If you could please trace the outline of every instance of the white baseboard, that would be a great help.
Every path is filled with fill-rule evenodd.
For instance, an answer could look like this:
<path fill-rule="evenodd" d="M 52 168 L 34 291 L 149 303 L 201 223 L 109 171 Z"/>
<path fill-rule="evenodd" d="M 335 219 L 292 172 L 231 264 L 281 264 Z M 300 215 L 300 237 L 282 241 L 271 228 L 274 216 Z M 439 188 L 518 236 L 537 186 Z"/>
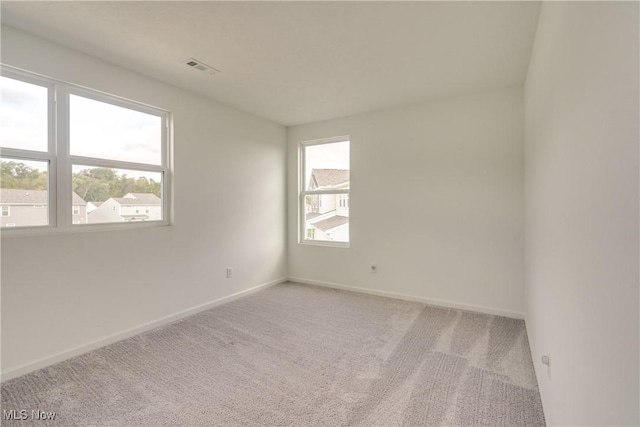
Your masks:
<path fill-rule="evenodd" d="M 529 344 L 530 355 L 533 363 L 534 372 L 538 386 L 538 391 L 540 395 L 543 413 L 546 422 L 551 426 L 549 415 L 547 409 L 549 405 L 543 390 L 541 378 L 542 379 L 544 375 L 549 375 L 549 371 L 541 366 L 540 358 L 543 353 L 537 351 L 537 343 L 532 338 L 530 330 L 527 326 L 529 323 L 525 314 L 525 326 L 527 334 L 527 340 Z"/>
<path fill-rule="evenodd" d="M 0 378 L 2 382 L 24 375 L 28 373 L 54 364 L 122 340 L 158 327 L 166 325 L 211 308 L 258 291 L 287 281 L 287 278 L 280 278 L 225 297 L 220 298 L 203 304 L 144 324 L 116 333 L 77 347 L 31 362 L 10 369 L 0 374 Z"/>
<path fill-rule="evenodd" d="M 464 310 L 518 319 L 524 319 L 524 314 L 519 312 L 508 310 L 484 306 L 453 302 L 444 300 L 432 299 L 386 291 L 376 290 L 339 284 L 308 279 L 296 277 L 290 277 L 288 281 L 306 284 L 326 287 L 386 297 L 409 301 L 418 302 L 430 305 Z"/>

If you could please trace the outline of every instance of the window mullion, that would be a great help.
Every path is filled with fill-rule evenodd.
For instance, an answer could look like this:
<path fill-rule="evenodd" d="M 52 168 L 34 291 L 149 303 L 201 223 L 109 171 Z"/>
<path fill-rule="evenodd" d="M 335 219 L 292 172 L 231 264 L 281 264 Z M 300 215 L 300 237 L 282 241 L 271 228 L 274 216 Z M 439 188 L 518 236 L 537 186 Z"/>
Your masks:
<path fill-rule="evenodd" d="M 56 153 L 57 141 L 57 88 L 55 84 L 50 84 L 48 98 L 48 150 L 47 154 L 49 158 L 48 171 L 48 222 L 50 227 L 57 227 L 59 215 L 57 209 L 58 204 L 57 199 L 57 187 L 58 173 Z"/>
<path fill-rule="evenodd" d="M 166 172 L 167 168 L 162 165 L 155 165 L 121 161 L 104 159 L 89 157 L 68 155 L 71 163 L 72 164 L 77 165 L 101 167 L 144 171 L 155 172 Z"/>
<path fill-rule="evenodd" d="M 69 111 L 69 93 L 68 89 L 65 85 L 59 84 L 56 87 L 56 138 L 57 142 L 56 149 L 56 166 L 57 170 L 56 177 L 55 195 L 57 219 L 57 227 L 69 227 L 72 223 L 71 213 L 72 205 L 72 182 L 71 163 L 69 155 L 70 148 Z"/>
<path fill-rule="evenodd" d="M 42 152 L 26 150 L 15 149 L 9 148 L 1 148 L 2 157 L 9 157 L 14 159 L 27 160 L 34 160 L 51 161 L 56 155 L 49 152 Z M 49 133 L 49 138 L 53 139 L 55 134 L 53 125 Z"/>

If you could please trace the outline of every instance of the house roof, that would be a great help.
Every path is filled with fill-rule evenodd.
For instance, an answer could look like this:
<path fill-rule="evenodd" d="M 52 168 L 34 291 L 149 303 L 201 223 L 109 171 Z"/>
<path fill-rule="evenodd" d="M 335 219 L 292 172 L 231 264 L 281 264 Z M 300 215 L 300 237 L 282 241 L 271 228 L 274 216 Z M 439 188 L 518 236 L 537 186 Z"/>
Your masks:
<path fill-rule="evenodd" d="M 307 221 L 308 220 L 309 220 L 317 217 L 321 215 L 320 213 L 312 212 L 308 212 L 305 217 Z"/>
<path fill-rule="evenodd" d="M 319 187 L 332 187 L 349 182 L 350 178 L 350 171 L 345 169 L 312 169 L 312 179 L 315 179 L 315 181 Z"/>
<path fill-rule="evenodd" d="M 12 189 L 0 189 L 0 203 L 5 204 L 48 204 L 48 191 L 44 190 L 34 190 Z M 86 205 L 87 203 L 79 195 L 72 191 L 72 205 Z"/>
<path fill-rule="evenodd" d="M 161 199 L 154 194 L 150 193 L 129 193 L 122 198 L 112 198 L 114 200 L 122 205 L 126 205 L 130 206 L 135 205 L 161 205 Z"/>
<path fill-rule="evenodd" d="M 86 205 L 87 203 L 85 200 L 80 197 L 77 193 L 73 192 L 72 193 L 72 204 L 75 205 Z"/>
<path fill-rule="evenodd" d="M 339 216 L 337 215 L 332 217 L 313 223 L 313 226 L 325 232 L 332 229 L 336 228 L 342 225 L 348 224 L 349 220 L 349 217 Z"/>

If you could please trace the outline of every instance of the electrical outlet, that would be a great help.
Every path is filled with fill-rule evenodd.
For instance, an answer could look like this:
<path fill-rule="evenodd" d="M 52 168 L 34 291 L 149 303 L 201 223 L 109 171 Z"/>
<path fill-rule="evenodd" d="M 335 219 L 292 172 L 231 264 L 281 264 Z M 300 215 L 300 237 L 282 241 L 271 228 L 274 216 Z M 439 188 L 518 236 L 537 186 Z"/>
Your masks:
<path fill-rule="evenodd" d="M 548 355 L 543 355 L 542 354 L 541 359 L 542 364 L 546 366 L 547 370 L 547 375 L 550 380 L 551 378 L 551 371 L 550 356 Z"/>
<path fill-rule="evenodd" d="M 232 278 L 232 274 L 233 272 L 231 267 L 227 267 L 226 270 L 226 278 Z"/>

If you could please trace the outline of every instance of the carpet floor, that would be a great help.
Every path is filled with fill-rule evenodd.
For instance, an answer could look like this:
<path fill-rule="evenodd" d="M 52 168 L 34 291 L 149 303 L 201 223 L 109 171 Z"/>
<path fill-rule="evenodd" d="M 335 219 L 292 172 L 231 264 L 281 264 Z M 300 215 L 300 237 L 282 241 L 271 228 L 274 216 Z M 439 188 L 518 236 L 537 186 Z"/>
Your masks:
<path fill-rule="evenodd" d="M 251 425 L 340 426 L 454 425 L 539 426 L 545 423 L 523 320 L 518 320 L 287 282 L 200 313 L 182 320 L 4 383 L 1 390 L 2 410 L 27 410 L 25 421 L 3 421 L 2 426 L 20 425 L 97 426 Z M 53 421 L 38 421 L 31 418 L 32 410 L 57 413 Z"/>

